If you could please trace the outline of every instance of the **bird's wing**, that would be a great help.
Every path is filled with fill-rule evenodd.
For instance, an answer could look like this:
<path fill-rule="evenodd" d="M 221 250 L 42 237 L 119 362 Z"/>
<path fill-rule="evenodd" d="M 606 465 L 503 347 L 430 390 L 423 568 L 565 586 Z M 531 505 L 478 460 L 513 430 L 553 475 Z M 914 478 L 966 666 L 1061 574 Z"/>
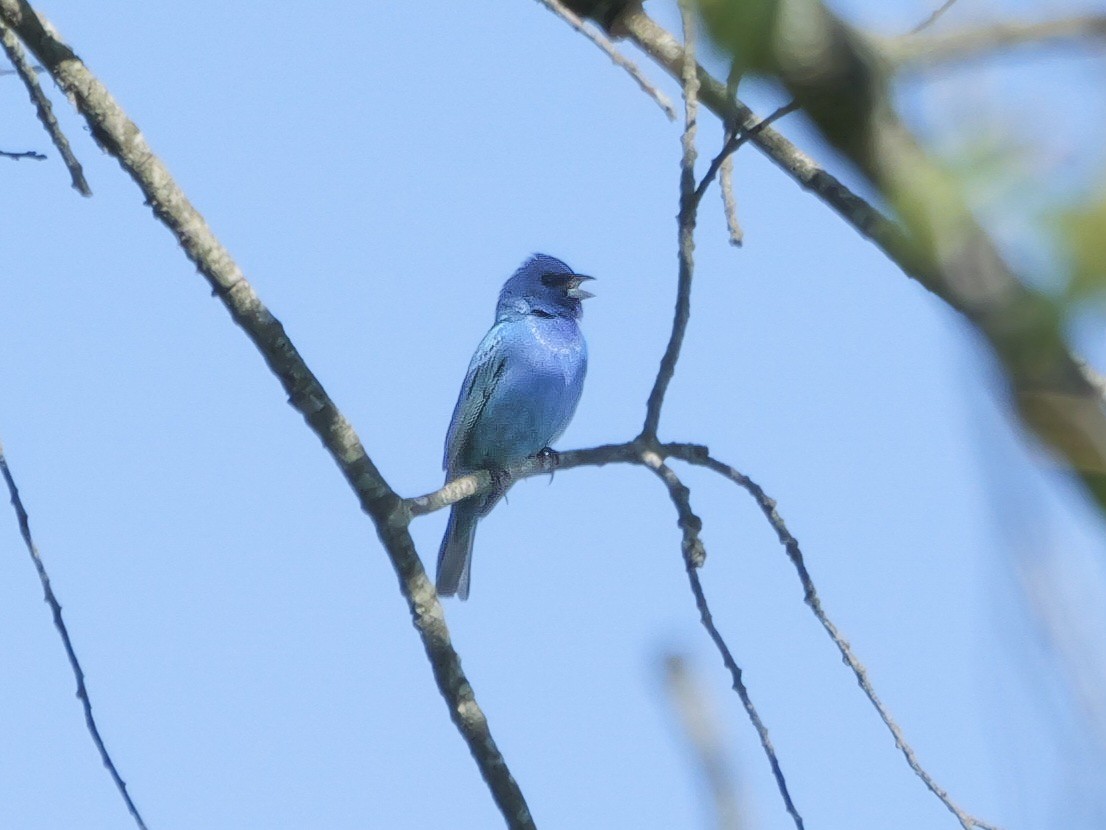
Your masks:
<path fill-rule="evenodd" d="M 451 473 L 458 471 L 457 465 L 471 434 L 472 429 L 493 393 L 507 366 L 507 350 L 504 344 L 504 328 L 502 323 L 498 323 L 489 330 L 473 355 L 456 404 L 445 442 L 443 469 Z"/>

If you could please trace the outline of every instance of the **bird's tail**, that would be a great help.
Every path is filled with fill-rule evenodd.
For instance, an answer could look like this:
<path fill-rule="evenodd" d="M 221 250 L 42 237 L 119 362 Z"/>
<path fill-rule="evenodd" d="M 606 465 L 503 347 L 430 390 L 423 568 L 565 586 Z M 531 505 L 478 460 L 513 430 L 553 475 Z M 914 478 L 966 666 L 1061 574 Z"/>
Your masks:
<path fill-rule="evenodd" d="M 438 594 L 442 596 L 451 596 L 456 594 L 462 600 L 467 600 L 469 593 L 472 550 L 479 515 L 470 505 L 455 504 L 452 508 L 440 549 L 437 566 L 436 586 Z"/>

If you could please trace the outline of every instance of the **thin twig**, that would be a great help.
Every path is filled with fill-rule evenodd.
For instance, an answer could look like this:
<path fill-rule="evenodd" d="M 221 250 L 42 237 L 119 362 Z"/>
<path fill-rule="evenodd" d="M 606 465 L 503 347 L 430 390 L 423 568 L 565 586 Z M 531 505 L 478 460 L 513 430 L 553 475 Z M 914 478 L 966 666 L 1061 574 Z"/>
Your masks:
<path fill-rule="evenodd" d="M 916 268 L 911 256 L 912 243 L 901 227 L 847 187 L 781 134 L 766 126 L 750 137 L 752 143 L 805 190 L 813 193 L 860 233 L 879 247 L 909 276 L 918 280 L 932 292 L 933 287 Z M 629 6 L 619 19 L 619 24 L 632 42 L 648 54 L 676 79 L 681 78 L 685 60 L 683 48 L 673 36 L 649 17 L 640 7 Z M 751 109 L 727 93 L 727 87 L 700 67 L 698 73 L 700 83 L 699 98 L 702 105 L 715 113 L 725 123 L 732 123 L 750 130 L 762 121 Z"/>
<path fill-rule="evenodd" d="M 697 128 L 699 83 L 695 53 L 694 16 L 687 0 L 681 0 L 680 7 L 684 30 L 684 59 L 681 71 L 685 121 L 681 141 L 682 152 L 680 164 L 678 230 L 678 276 L 677 295 L 671 334 L 647 402 L 646 415 L 641 435 L 647 442 L 655 441 L 665 394 L 673 376 L 690 316 L 690 297 L 693 272 L 694 233 L 696 221 L 698 201 L 695 197 L 695 163 L 697 154 L 695 140 Z"/>
<path fill-rule="evenodd" d="M 645 450 L 642 454 L 642 463 L 651 470 L 663 481 L 676 508 L 678 519 L 677 524 L 682 534 L 681 551 L 689 567 L 697 569 L 703 566 L 706 558 L 706 549 L 699 535 L 702 529 L 702 520 L 694 512 L 690 503 L 690 491 L 664 462 L 661 455 L 651 450 Z"/>
<path fill-rule="evenodd" d="M 958 0 L 946 0 L 943 4 L 934 11 L 924 20 L 909 31 L 911 35 L 921 32 L 931 26 L 945 14 Z"/>
<path fill-rule="evenodd" d="M 47 156 L 36 151 L 6 151 L 0 150 L 0 157 L 16 160 L 26 159 L 39 160 L 46 160 Z"/>
<path fill-rule="evenodd" d="M 1052 47 L 1063 45 L 1106 40 L 1106 14 L 1099 13 L 1037 22 L 1005 21 L 978 25 L 939 34 L 911 35 L 887 38 L 878 38 L 874 41 L 884 56 L 896 70 L 912 70 L 995 55 L 1008 54 L 1011 48 L 1031 47 Z"/>
<path fill-rule="evenodd" d="M 731 153 L 723 159 L 719 172 L 719 186 L 722 206 L 730 244 L 736 247 L 741 247 L 743 243 L 743 230 L 738 219 L 736 199 L 733 180 L 734 170 L 734 160 Z M 736 100 L 742 72 L 736 58 L 731 64 L 726 84 L 727 98 Z M 727 141 L 740 131 L 740 126 L 731 120 L 726 120 L 725 125 L 725 135 Z"/>
<path fill-rule="evenodd" d="M 490 733 L 489 725 L 453 647 L 441 604 L 422 565 L 409 531 L 410 512 L 374 465 L 357 434 L 301 357 L 281 324 L 265 306 L 230 255 L 145 141 L 144 135 L 112 98 L 109 92 L 25 0 L 0 0 L 0 16 L 46 67 L 86 120 L 100 145 L 116 158 L 135 182 L 158 219 L 164 223 L 284 386 L 290 404 L 300 413 L 334 459 L 375 528 L 397 577 L 441 694 L 508 827 L 519 830 L 533 830 L 535 825 L 522 793 Z"/>
<path fill-rule="evenodd" d="M 558 0 L 537 0 L 544 6 L 563 20 L 573 29 L 587 38 L 609 57 L 611 61 L 628 73 L 637 84 L 664 112 L 669 119 L 673 121 L 677 118 L 676 111 L 668 97 L 651 83 L 634 63 L 620 52 L 608 38 L 587 24 L 574 12 Z"/>
<path fill-rule="evenodd" d="M 807 568 L 797 539 L 792 535 L 778 511 L 776 502 L 765 494 L 764 490 L 746 475 L 707 454 L 689 454 L 685 461 L 710 469 L 734 482 L 750 493 L 776 533 L 799 577 L 804 593 L 804 600 L 838 649 L 843 659 L 852 671 L 860 687 L 893 737 L 896 745 L 911 768 L 933 795 L 937 797 L 957 819 L 965 830 L 999 830 L 995 826 L 974 817 L 959 807 L 948 794 L 921 765 L 898 724 L 876 693 L 866 669 L 825 611 Z"/>
<path fill-rule="evenodd" d="M 62 616 L 62 608 L 54 593 L 43 561 L 31 534 L 28 516 L 5 456 L 2 443 L 0 443 L 0 472 L 6 483 L 17 518 L 21 534 L 36 570 L 42 586 L 46 603 L 50 606 L 54 624 L 60 635 L 77 687 L 77 695 L 83 709 L 86 725 L 102 760 L 136 824 L 142 830 L 146 830 L 146 826 L 123 781 L 103 741 L 94 717 L 83 671 L 74 649 L 70 636 Z"/>
<path fill-rule="evenodd" d="M 761 119 L 747 129 L 743 129 L 730 133 L 718 155 L 713 159 L 702 179 L 696 188 L 693 198 L 697 206 L 713 179 L 729 158 L 744 144 L 750 141 L 776 121 L 800 108 L 798 102 L 792 101 L 779 107 L 767 116 Z"/>
<path fill-rule="evenodd" d="M 743 231 L 737 216 L 737 207 L 733 181 L 733 157 L 731 155 L 724 159 L 719 172 L 719 184 L 724 216 L 726 221 L 728 237 L 731 245 L 739 247 L 743 244 Z"/>
<path fill-rule="evenodd" d="M 0 41 L 7 56 L 26 87 L 40 120 L 60 154 L 70 173 L 73 187 L 83 196 L 90 197 L 92 192 L 84 176 L 83 169 L 74 154 L 53 113 L 51 104 L 38 82 L 35 69 L 26 58 L 24 51 L 15 33 L 4 24 L 0 22 Z"/>
<path fill-rule="evenodd" d="M 715 624 L 698 573 L 706 553 L 698 534 L 701 522 L 691 509 L 688 489 L 658 455 L 646 451 L 643 457 L 646 464 L 666 486 L 679 516 L 679 525 L 683 533 L 682 547 L 686 571 L 701 621 L 720 654 L 731 675 L 733 689 L 738 695 L 757 733 L 764 752 L 769 762 L 778 788 L 787 810 L 798 830 L 804 830 L 803 820 L 794 804 L 767 729 L 756 708 L 743 681 L 743 673 Z"/>

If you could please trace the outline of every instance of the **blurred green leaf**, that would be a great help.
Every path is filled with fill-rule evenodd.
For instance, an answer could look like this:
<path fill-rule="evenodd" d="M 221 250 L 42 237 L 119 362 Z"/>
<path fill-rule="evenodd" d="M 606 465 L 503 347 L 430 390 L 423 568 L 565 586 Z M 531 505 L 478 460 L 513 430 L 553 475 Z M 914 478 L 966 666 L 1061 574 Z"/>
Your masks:
<path fill-rule="evenodd" d="M 1073 303 L 1091 300 L 1106 304 L 1106 185 L 1088 200 L 1080 205 L 1061 212 L 1057 218 L 1057 228 L 1058 242 L 1069 263 L 1068 300 Z"/>
<path fill-rule="evenodd" d="M 773 52 L 780 6 L 778 0 L 700 0 L 699 7 L 705 23 L 713 39 L 734 58 L 730 75 L 740 77 L 752 72 L 765 72 L 774 69 L 775 58 Z"/>

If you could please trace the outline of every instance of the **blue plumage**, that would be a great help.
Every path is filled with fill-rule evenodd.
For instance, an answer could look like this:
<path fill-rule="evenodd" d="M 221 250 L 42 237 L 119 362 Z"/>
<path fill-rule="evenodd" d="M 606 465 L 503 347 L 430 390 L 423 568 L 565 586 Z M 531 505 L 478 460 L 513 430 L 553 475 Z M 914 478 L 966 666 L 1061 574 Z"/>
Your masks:
<path fill-rule="evenodd" d="M 587 364 L 586 344 L 577 322 L 582 313 L 582 300 L 593 295 L 579 287 L 589 277 L 574 273 L 563 261 L 538 253 L 526 261 L 503 286 L 499 297 L 495 322 L 478 347 L 470 363 L 447 434 L 443 464 L 447 481 L 478 469 L 502 470 L 508 465 L 538 454 L 561 435 L 574 414 L 582 390 Z M 458 595 L 463 601 L 469 594 L 472 547 L 477 521 L 491 510 L 504 493 L 509 482 L 500 491 L 454 504 L 438 556 L 437 589 L 442 596 Z"/>

